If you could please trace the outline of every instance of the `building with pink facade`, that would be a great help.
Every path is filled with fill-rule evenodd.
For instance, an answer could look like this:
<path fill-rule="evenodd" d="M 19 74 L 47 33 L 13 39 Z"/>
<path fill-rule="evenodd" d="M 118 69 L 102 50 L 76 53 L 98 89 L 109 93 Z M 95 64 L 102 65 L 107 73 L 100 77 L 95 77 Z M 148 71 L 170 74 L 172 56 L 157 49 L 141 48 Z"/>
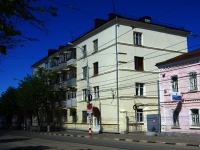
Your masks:
<path fill-rule="evenodd" d="M 173 58 L 166 61 L 162 62 L 156 64 L 159 70 L 159 83 L 160 103 L 161 125 L 161 132 L 185 133 L 196 133 L 200 134 L 200 122 L 199 118 L 200 114 L 200 78 L 199 74 L 200 70 L 200 47 L 199 49 L 189 52 Z"/>

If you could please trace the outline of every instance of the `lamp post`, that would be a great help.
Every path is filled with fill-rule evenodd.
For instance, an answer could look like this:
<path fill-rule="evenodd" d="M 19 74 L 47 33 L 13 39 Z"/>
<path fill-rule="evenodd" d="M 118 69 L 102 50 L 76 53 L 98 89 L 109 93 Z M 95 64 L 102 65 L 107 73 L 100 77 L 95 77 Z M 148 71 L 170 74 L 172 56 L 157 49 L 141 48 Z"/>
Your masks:
<path fill-rule="evenodd" d="M 115 33 L 115 41 L 116 55 L 116 93 L 117 107 L 117 131 L 119 134 L 119 97 L 118 82 L 118 50 L 117 41 L 118 43 L 117 38 L 117 28 L 118 26 L 117 21 L 118 19 L 116 15 Z"/>

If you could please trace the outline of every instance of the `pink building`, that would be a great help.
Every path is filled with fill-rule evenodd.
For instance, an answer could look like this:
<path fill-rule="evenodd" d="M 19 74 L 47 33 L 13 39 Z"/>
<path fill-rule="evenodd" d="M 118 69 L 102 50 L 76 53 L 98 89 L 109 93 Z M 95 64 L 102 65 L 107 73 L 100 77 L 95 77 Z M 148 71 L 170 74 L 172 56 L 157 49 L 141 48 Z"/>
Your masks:
<path fill-rule="evenodd" d="M 200 70 L 200 48 L 198 49 L 181 55 L 168 60 L 163 62 L 157 63 L 156 65 L 159 69 L 159 88 L 160 98 L 161 128 L 161 132 L 185 133 L 196 133 L 200 134 L 200 122 L 199 118 L 200 114 L 200 78 L 199 74 Z"/>

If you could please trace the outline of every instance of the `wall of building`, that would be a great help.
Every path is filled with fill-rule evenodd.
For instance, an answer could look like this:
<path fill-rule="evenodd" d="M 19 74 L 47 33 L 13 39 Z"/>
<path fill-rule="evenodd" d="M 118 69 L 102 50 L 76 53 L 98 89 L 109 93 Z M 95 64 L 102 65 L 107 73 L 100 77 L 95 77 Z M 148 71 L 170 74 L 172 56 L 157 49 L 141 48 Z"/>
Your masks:
<path fill-rule="evenodd" d="M 167 65 L 162 68 L 162 72 L 163 73 L 159 75 L 161 83 L 160 82 L 161 91 L 160 89 L 161 100 L 160 98 L 161 105 L 162 127 L 162 131 L 165 132 L 189 133 L 200 133 L 200 126 L 193 126 L 191 122 L 192 122 L 191 113 L 191 109 L 200 109 L 199 90 L 200 89 L 199 82 L 200 81 L 199 74 L 199 58 L 192 58 L 189 60 L 185 60 L 173 63 Z M 179 76 L 178 77 L 178 90 L 181 94 L 182 98 L 181 105 L 182 105 L 181 110 L 179 116 L 179 121 L 180 127 L 176 128 L 173 127 L 173 115 L 172 110 L 175 110 L 178 105 L 178 101 L 171 101 L 171 95 L 172 89 L 171 80 L 171 76 L 175 75 Z M 189 77 L 188 72 L 197 72 L 197 87 L 198 89 L 196 91 L 190 92 L 189 87 Z M 162 74 L 166 75 L 165 76 L 164 78 Z"/>
<path fill-rule="evenodd" d="M 78 117 L 77 128 L 87 130 L 87 123 L 82 123 L 82 111 L 86 111 L 86 103 L 83 98 L 82 90 L 87 88 L 87 84 L 86 79 L 83 79 L 83 72 L 82 68 L 86 66 L 88 61 L 90 78 L 89 80 L 91 91 L 94 97 L 94 87 L 99 85 L 99 98 L 92 100 L 93 105 L 101 110 L 101 121 L 104 131 L 117 131 L 117 119 L 116 80 L 116 45 L 118 50 L 118 54 L 119 68 L 118 73 L 119 77 L 118 81 L 119 87 L 119 111 L 123 109 L 126 111 L 131 123 L 135 124 L 135 112 L 133 109 L 133 105 L 137 103 L 144 104 L 146 105 L 139 107 L 144 110 L 144 122 L 141 129 L 145 132 L 147 130 L 146 117 L 147 114 L 157 114 L 157 83 L 158 71 L 154 64 L 179 55 L 187 51 L 187 41 L 185 33 L 170 29 L 165 29 L 162 27 L 157 27 L 147 24 L 138 23 L 134 21 L 119 19 L 116 33 L 115 20 L 112 21 L 104 25 L 73 43 L 75 45 L 66 47 L 62 51 L 66 50 L 71 47 L 76 48 L 77 56 L 77 115 Z M 145 95 L 144 97 L 139 97 L 135 96 L 135 82 L 145 83 L 144 91 Z M 144 57 L 144 71 L 136 71 L 135 69 L 134 56 Z M 137 46 L 133 44 L 133 32 L 138 32 L 142 33 L 142 46 Z M 119 122 L 120 132 L 123 132 L 126 128 L 126 122 L 124 113 L 119 113 Z M 93 63 L 98 62 L 98 76 L 93 76 Z M 82 46 L 87 45 L 87 57 L 83 59 Z M 98 52 L 94 52 L 93 45 L 93 41 L 98 39 Z M 73 127 L 70 121 L 67 127 Z M 37 66 L 45 66 L 45 64 L 43 63 Z M 70 120 L 69 112 L 67 114 L 69 120 Z M 60 54 L 55 52 L 54 56 Z M 117 36 L 117 46 L 115 39 Z M 137 28 L 132 29 L 133 25 Z M 33 71 L 36 71 L 34 67 Z"/>

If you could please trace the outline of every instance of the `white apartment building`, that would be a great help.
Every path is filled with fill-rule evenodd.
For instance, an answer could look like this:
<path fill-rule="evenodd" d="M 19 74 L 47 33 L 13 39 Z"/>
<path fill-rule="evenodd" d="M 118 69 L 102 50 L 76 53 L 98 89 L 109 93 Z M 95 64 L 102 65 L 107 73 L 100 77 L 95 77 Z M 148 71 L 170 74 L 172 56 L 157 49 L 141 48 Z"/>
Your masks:
<path fill-rule="evenodd" d="M 39 61 L 32 66 L 34 71 L 38 66 L 47 68 L 50 62 L 52 71 L 57 71 L 59 75 L 59 79 L 55 86 L 55 90 L 62 90 L 64 94 L 63 99 L 65 103 L 61 106 L 65 110 L 66 120 L 64 126 L 68 128 L 73 128 L 72 120 L 73 112 L 79 117 L 75 128 L 82 130 L 88 130 L 88 120 L 86 103 L 85 99 L 86 98 L 88 86 L 92 95 L 93 114 L 92 117 L 92 130 L 98 132 L 100 128 L 104 131 L 120 133 L 126 131 L 130 132 L 137 131 L 145 131 L 149 130 L 147 116 L 153 114 L 158 114 L 158 94 L 157 89 L 158 71 L 155 65 L 157 63 L 169 59 L 187 52 L 187 36 L 189 31 L 176 27 L 154 22 L 151 18 L 147 16 L 140 18 L 131 18 L 113 14 L 109 14 L 108 20 L 95 19 L 95 28 L 60 49 L 54 53 Z M 87 79 L 87 64 L 89 67 L 89 83 Z"/>

